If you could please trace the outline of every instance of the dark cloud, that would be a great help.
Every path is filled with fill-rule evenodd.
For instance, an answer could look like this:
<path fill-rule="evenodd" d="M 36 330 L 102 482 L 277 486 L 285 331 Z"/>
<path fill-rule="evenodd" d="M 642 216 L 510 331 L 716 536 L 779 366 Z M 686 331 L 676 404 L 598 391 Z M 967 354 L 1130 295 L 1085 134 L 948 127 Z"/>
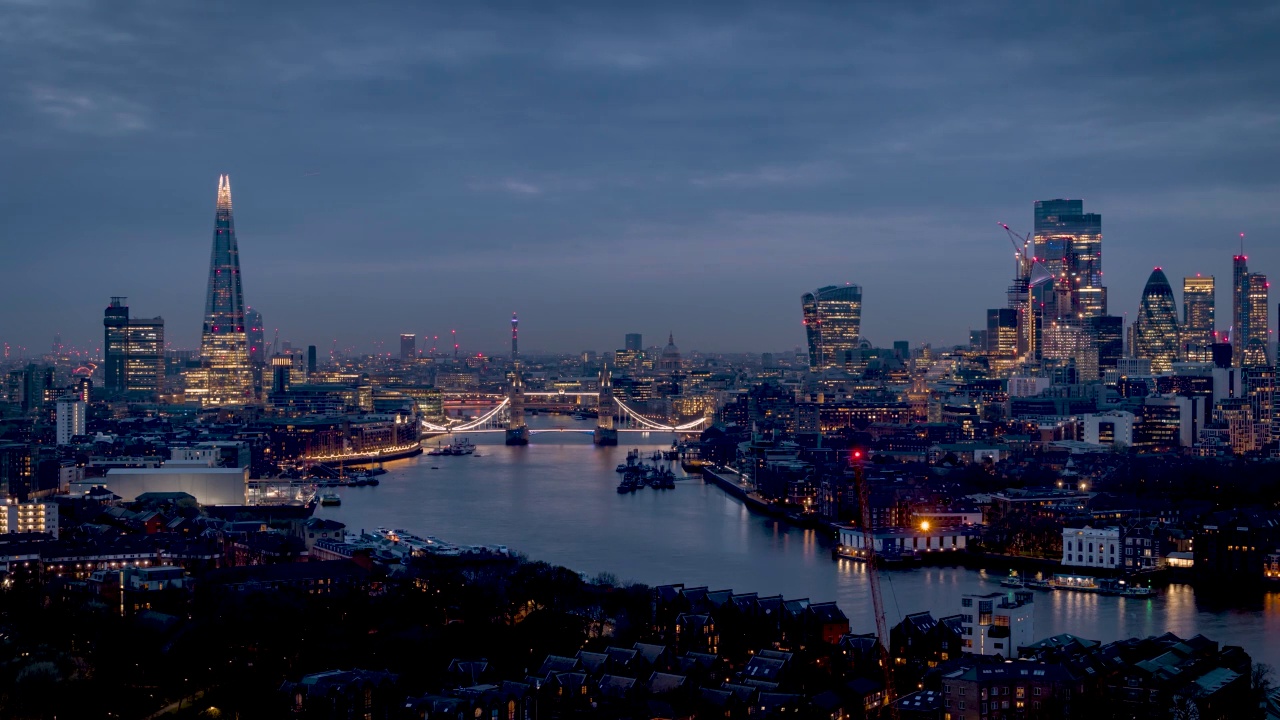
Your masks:
<path fill-rule="evenodd" d="M 216 173 L 231 172 L 248 299 L 286 339 L 367 346 L 403 331 L 443 333 L 456 327 L 476 350 L 501 349 L 505 314 L 520 309 L 531 349 L 610 348 L 629 330 L 657 336 L 672 328 L 683 346 L 722 350 L 782 348 L 800 343 L 798 296 L 811 287 L 848 280 L 864 284 L 869 338 L 958 343 L 1001 298 L 1011 267 L 995 221 L 1028 230 L 1033 199 L 1080 197 L 1104 216 L 1105 264 L 1113 312 L 1132 310 L 1151 266 L 1227 277 L 1237 231 L 1248 231 L 1252 265 L 1265 272 L 1280 263 L 1274 196 L 1280 184 L 1280 103 L 1275 76 L 1280 8 L 1272 3 L 1080 3 L 1049 8 L 1018 3 L 528 4 L 170 3 L 0 2 L 0 283 L 11 311 L 0 326 L 0 339 L 41 348 L 55 330 L 74 343 L 96 343 L 106 297 L 124 293 L 141 313 L 165 315 L 175 346 L 194 346 L 202 309 Z"/>

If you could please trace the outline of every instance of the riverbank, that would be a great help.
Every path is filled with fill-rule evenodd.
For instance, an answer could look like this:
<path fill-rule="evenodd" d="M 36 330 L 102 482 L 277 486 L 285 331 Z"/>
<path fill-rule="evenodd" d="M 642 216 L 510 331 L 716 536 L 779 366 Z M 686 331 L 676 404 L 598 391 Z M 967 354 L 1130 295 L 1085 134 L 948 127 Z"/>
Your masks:
<path fill-rule="evenodd" d="M 908 565 L 957 566 L 972 570 L 1007 573 L 1015 570 L 1021 575 L 1041 574 L 1047 577 L 1064 571 L 1059 560 L 972 551 L 950 553 L 926 553 L 919 555 L 917 561 Z M 838 535 L 840 524 L 824 520 L 811 515 L 802 515 L 781 509 L 751 492 L 736 473 L 723 468 L 703 467 L 702 472 L 704 482 L 714 485 L 740 501 L 749 509 L 759 514 L 791 524 L 799 528 L 818 530 L 833 538 Z M 1120 572 L 1096 571 L 1091 570 L 1091 574 L 1102 576 L 1120 576 Z M 833 550 L 833 557 L 839 556 Z"/>

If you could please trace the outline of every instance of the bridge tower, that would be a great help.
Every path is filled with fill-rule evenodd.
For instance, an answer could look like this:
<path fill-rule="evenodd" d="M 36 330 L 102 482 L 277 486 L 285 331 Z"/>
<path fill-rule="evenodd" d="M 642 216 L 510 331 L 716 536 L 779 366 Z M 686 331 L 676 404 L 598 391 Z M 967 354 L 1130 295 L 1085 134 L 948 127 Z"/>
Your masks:
<path fill-rule="evenodd" d="M 511 336 L 513 369 L 511 384 L 508 391 L 508 411 L 510 418 L 506 431 L 505 440 L 505 445 L 527 445 L 529 441 L 529 433 L 524 414 L 524 397 L 521 364 L 518 353 L 518 318 L 514 312 L 511 321 Z"/>
<path fill-rule="evenodd" d="M 616 446 L 618 442 L 618 432 L 614 425 L 614 405 L 611 381 L 611 374 L 607 362 L 602 365 L 599 378 L 598 409 L 598 419 L 597 426 L 593 434 L 593 441 L 598 446 Z"/>

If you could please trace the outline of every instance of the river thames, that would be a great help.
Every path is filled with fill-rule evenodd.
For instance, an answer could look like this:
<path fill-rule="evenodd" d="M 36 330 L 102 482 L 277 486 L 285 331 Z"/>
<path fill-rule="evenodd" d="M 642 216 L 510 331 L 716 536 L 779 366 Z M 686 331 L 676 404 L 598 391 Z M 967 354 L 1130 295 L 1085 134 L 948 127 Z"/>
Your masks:
<path fill-rule="evenodd" d="M 749 512 L 742 503 L 697 477 L 679 480 L 674 490 L 644 489 L 632 494 L 618 495 L 616 467 L 632 447 L 646 454 L 670 447 L 671 435 L 622 433 L 619 448 L 595 448 L 588 433 L 536 433 L 528 447 L 504 447 L 501 434 L 471 434 L 480 455 L 457 457 L 423 456 L 387 464 L 379 487 L 340 488 L 341 506 L 317 508 L 316 515 L 343 521 L 349 529 L 398 528 L 460 544 L 501 544 L 517 552 L 591 575 L 608 571 L 622 580 L 650 584 L 681 583 L 819 601 L 836 600 L 849 618 L 853 632 L 875 631 L 867 578 L 861 564 L 831 558 L 832 539 L 817 531 L 798 528 Z M 1280 667 L 1280 592 L 1235 593 L 1225 602 L 1198 599 L 1191 585 L 1172 585 L 1150 599 L 1105 597 L 1069 592 L 1036 592 L 1034 625 L 1037 639 L 1064 632 L 1102 641 L 1173 632 L 1185 638 L 1200 633 L 1222 644 L 1242 645 L 1257 661 Z M 884 601 L 890 627 L 905 614 L 929 610 L 937 617 L 957 613 L 960 593 L 1001 591 L 998 575 L 955 567 L 932 567 L 883 572 Z M 546 415 L 530 418 L 530 427 L 589 430 L 592 422 Z"/>

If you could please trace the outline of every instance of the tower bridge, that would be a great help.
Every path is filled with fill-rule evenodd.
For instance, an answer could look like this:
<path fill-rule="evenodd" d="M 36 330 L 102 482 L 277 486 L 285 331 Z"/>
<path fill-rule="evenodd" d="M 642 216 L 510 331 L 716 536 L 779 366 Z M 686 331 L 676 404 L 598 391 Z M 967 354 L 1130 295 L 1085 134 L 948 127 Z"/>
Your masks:
<path fill-rule="evenodd" d="M 703 418 L 677 425 L 659 422 L 646 417 L 610 393 L 557 391 L 524 391 L 521 398 L 556 396 L 560 395 L 611 400 L 615 407 L 614 412 L 599 412 L 596 430 L 529 429 L 521 422 L 527 434 L 539 434 L 549 432 L 590 432 L 596 435 L 601 427 L 613 430 L 615 445 L 617 432 L 670 432 L 683 433 L 700 432 L 709 418 Z M 421 424 L 424 430 L 431 433 L 504 432 L 509 429 L 512 415 L 510 397 L 506 397 L 478 417 L 469 421 L 441 424 L 423 420 Z M 626 423 L 628 427 L 617 427 L 616 419 Z"/>
<path fill-rule="evenodd" d="M 505 396 L 489 395 L 488 398 L 503 398 L 497 405 L 470 421 L 441 424 L 421 420 L 422 428 L 429 433 L 504 432 L 507 445 L 526 445 L 531 434 L 550 432 L 591 432 L 596 445 L 617 445 L 619 432 L 696 432 L 709 419 L 705 417 L 683 424 L 672 425 L 652 420 L 631 408 L 613 395 L 611 373 L 606 363 L 599 375 L 599 391 L 529 391 L 524 388 L 521 359 L 518 350 L 518 316 L 513 312 L 511 322 L 512 374 Z M 593 430 L 562 429 L 558 428 L 531 430 L 527 425 L 523 414 L 529 398 L 554 397 L 597 398 L 597 424 Z M 466 401 L 480 399 L 480 394 L 467 394 L 463 406 L 477 407 L 475 403 Z M 627 427 L 618 427 L 618 422 L 624 423 Z"/>

